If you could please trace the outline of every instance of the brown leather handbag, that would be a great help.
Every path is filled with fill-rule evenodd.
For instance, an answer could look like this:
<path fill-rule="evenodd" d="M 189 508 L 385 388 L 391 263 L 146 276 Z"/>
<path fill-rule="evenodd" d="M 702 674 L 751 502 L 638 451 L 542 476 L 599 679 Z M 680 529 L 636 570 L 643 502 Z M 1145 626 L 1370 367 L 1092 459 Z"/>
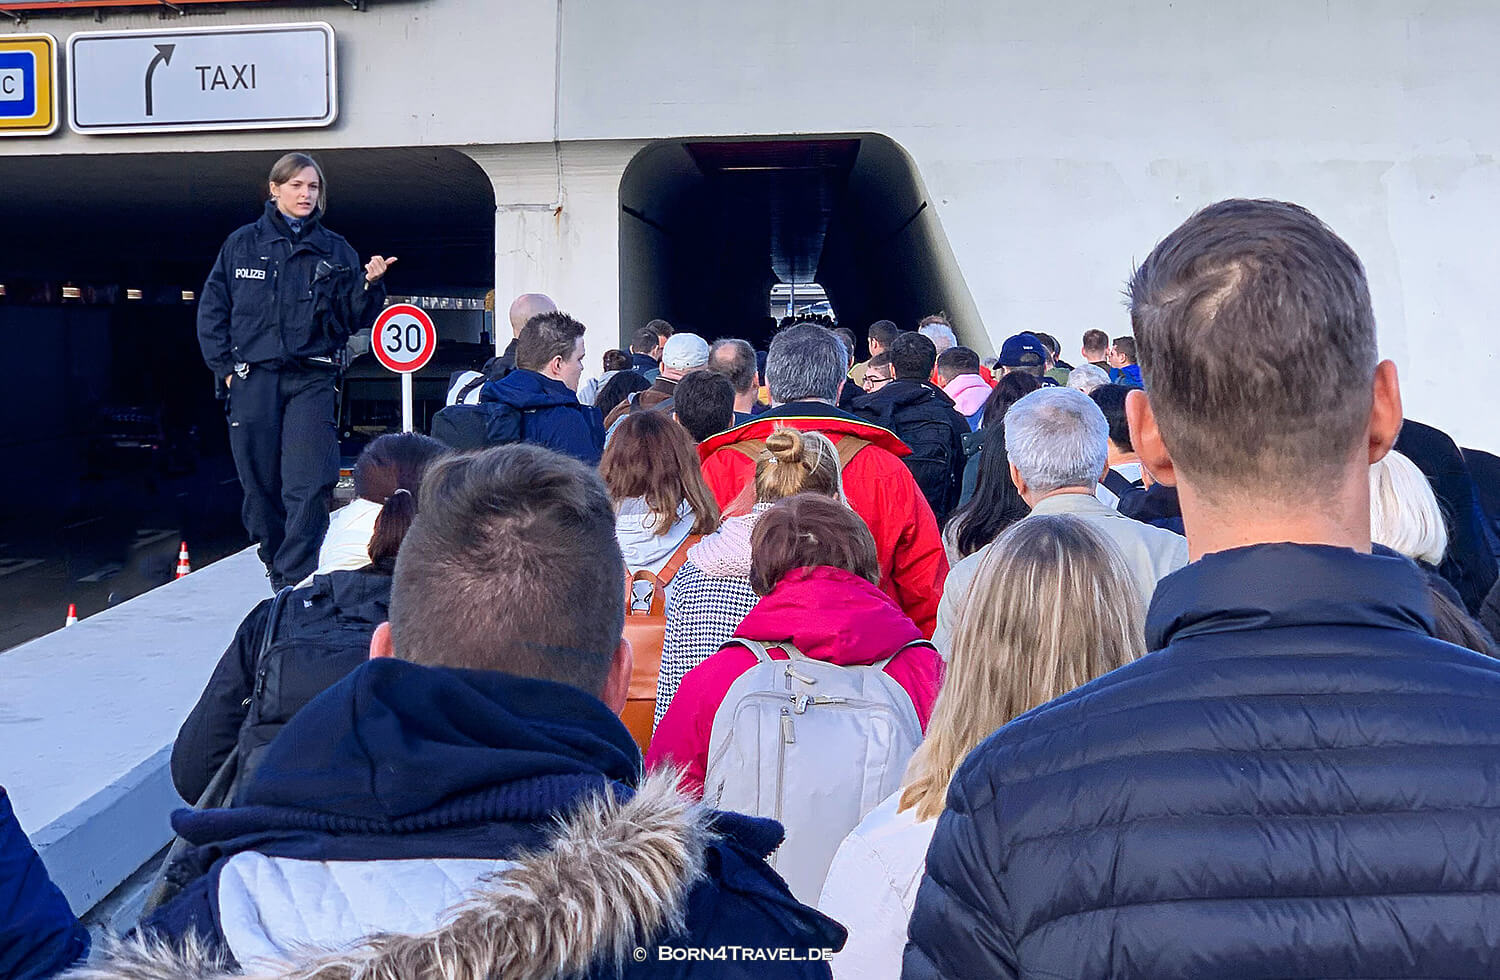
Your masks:
<path fill-rule="evenodd" d="M 689 535 L 672 555 L 659 573 L 654 574 L 644 569 L 627 578 L 624 635 L 633 649 L 634 663 L 627 702 L 619 715 L 644 754 L 652 736 L 657 683 L 662 655 L 666 622 L 665 609 L 665 589 L 686 560 L 688 550 L 701 539 L 702 535 Z"/>

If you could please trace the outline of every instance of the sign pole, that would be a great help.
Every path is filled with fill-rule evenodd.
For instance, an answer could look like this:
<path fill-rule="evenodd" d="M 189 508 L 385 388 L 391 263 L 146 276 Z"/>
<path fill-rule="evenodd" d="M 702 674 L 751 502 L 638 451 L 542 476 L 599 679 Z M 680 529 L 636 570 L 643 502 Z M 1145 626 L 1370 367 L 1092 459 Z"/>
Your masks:
<path fill-rule="evenodd" d="M 401 376 L 403 433 L 409 433 L 413 432 L 413 379 L 411 373 L 403 373 Z"/>

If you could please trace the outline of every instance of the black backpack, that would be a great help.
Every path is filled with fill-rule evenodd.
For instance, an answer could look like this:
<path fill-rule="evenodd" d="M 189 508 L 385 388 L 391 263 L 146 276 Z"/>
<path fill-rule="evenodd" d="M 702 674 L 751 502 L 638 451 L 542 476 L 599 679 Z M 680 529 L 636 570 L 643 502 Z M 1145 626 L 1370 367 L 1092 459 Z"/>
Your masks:
<path fill-rule="evenodd" d="M 963 452 L 952 423 L 928 412 L 897 412 L 891 419 L 895 433 L 911 450 L 911 454 L 902 458 L 931 507 L 940 527 L 956 503 L 958 494 L 955 476 L 959 472 L 957 455 Z"/>
<path fill-rule="evenodd" d="M 384 619 L 389 602 L 390 576 L 363 572 L 356 576 L 316 576 L 311 586 L 291 596 L 278 595 L 276 602 L 295 604 L 278 612 L 273 610 L 259 653 L 250 704 L 237 741 L 238 771 L 226 791 L 225 804 L 232 801 L 234 791 L 254 774 L 268 745 L 298 710 L 368 660 L 373 629 Z"/>
<path fill-rule="evenodd" d="M 238 789 L 254 773 L 272 739 L 300 708 L 369 659 L 370 637 L 389 604 L 390 576 L 361 572 L 358 578 L 316 575 L 310 593 L 294 597 L 295 587 L 282 588 L 272 600 L 261 633 L 249 706 L 235 745 L 194 805 L 196 810 L 230 806 Z M 145 901 L 142 917 L 169 901 L 206 870 L 199 866 L 187 841 L 176 836 L 170 846 Z M 349 617 L 347 609 L 358 609 L 362 615 Z"/>
<path fill-rule="evenodd" d="M 447 446 L 459 452 L 481 449 L 491 446 L 525 441 L 527 415 L 532 414 L 498 402 L 482 402 L 478 404 L 457 404 L 443 408 L 434 415 L 430 428 L 430 435 Z"/>

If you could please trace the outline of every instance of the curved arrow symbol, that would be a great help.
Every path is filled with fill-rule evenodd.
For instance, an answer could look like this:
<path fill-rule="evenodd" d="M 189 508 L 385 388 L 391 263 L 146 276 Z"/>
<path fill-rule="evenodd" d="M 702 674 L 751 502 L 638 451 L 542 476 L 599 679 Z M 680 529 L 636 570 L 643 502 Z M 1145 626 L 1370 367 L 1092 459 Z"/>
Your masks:
<path fill-rule="evenodd" d="M 150 62 L 145 73 L 145 115 L 152 116 L 154 111 L 152 83 L 154 72 L 159 64 L 169 64 L 176 44 L 155 44 L 157 53 Z"/>

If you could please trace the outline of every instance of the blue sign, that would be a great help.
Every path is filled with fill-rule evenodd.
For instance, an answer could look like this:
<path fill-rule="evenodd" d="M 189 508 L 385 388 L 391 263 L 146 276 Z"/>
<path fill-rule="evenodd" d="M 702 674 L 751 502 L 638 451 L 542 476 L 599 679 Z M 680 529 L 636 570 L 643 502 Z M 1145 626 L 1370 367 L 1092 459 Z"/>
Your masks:
<path fill-rule="evenodd" d="M 30 118 L 37 114 L 37 67 L 35 54 L 29 51 L 0 51 L 0 118 Z"/>
<path fill-rule="evenodd" d="M 55 38 L 47 34 L 0 35 L 0 137 L 46 136 L 56 130 L 58 122 L 57 46 Z"/>

